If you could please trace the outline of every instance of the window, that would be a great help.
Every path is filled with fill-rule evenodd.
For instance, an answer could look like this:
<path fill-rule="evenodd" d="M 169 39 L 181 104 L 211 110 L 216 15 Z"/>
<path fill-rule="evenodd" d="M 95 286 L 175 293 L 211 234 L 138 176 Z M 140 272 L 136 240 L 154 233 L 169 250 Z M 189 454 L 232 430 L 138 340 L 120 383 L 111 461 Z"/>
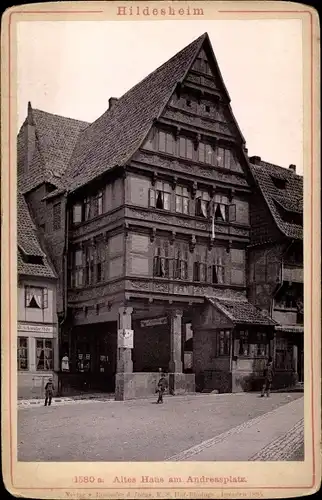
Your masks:
<path fill-rule="evenodd" d="M 213 147 L 208 143 L 199 142 L 198 153 L 198 157 L 199 161 L 205 163 L 213 165 L 215 165 L 215 153 Z"/>
<path fill-rule="evenodd" d="M 96 282 L 100 282 L 104 281 L 105 277 L 105 272 L 106 252 L 106 244 L 103 242 L 99 242 L 97 247 L 96 262 Z"/>
<path fill-rule="evenodd" d="M 209 213 L 209 209 L 210 197 L 208 192 L 206 191 L 200 191 L 198 190 L 196 194 L 195 215 L 201 217 L 208 218 Z"/>
<path fill-rule="evenodd" d="M 48 308 L 48 290 L 47 288 L 27 286 L 25 288 L 25 307 L 27 308 L 31 308 L 44 309 Z"/>
<path fill-rule="evenodd" d="M 176 186 L 176 212 L 187 214 L 189 213 L 189 193 L 187 188 L 182 186 Z"/>
<path fill-rule="evenodd" d="M 186 105 L 189 107 L 191 107 L 191 100 L 186 99 L 188 100 L 186 100 Z"/>
<path fill-rule="evenodd" d="M 73 206 L 72 215 L 72 221 L 74 224 L 82 222 L 82 204 L 78 203 Z"/>
<path fill-rule="evenodd" d="M 152 151 L 156 149 L 157 135 L 158 135 L 155 128 L 153 128 L 153 129 L 150 133 L 148 138 L 143 147 L 146 149 L 151 150 L 153 150 Z"/>
<path fill-rule="evenodd" d="M 83 220 L 86 221 L 90 219 L 90 198 L 85 198 L 83 204 Z"/>
<path fill-rule="evenodd" d="M 284 190 L 286 187 L 287 182 L 286 179 L 281 178 L 273 176 L 271 176 L 272 181 L 276 188 L 277 187 L 279 189 Z"/>
<path fill-rule="evenodd" d="M 150 189 L 150 207 L 166 210 L 170 210 L 170 197 L 171 189 L 170 184 L 162 181 L 157 181 L 154 189 Z"/>
<path fill-rule="evenodd" d="M 213 263 L 211 267 L 212 276 L 212 284 L 223 284 L 225 280 L 224 279 L 225 274 L 224 257 L 225 250 L 222 246 L 222 248 L 214 248 L 213 251 Z"/>
<path fill-rule="evenodd" d="M 160 130 L 159 133 L 159 151 L 168 153 L 169 154 L 175 154 L 175 147 L 176 143 L 174 137 L 172 133 L 166 132 Z"/>
<path fill-rule="evenodd" d="M 174 270 L 173 275 L 175 279 L 181 279 L 185 280 L 188 279 L 188 245 L 185 243 L 176 243 L 175 248 L 174 266 Z"/>
<path fill-rule="evenodd" d="M 216 194 L 214 197 L 214 208 L 213 206 L 214 214 L 214 218 L 216 221 L 227 222 L 229 217 L 228 208 L 228 199 L 227 197 L 222 195 Z"/>
<path fill-rule="evenodd" d="M 222 330 L 218 332 L 217 337 L 217 352 L 219 356 L 229 356 L 230 354 L 230 330 Z"/>
<path fill-rule="evenodd" d="M 48 371 L 53 370 L 53 348 L 51 339 L 36 339 L 36 367 L 37 371 L 39 370 L 44 371 Z"/>
<path fill-rule="evenodd" d="M 24 337 L 18 337 L 17 356 L 17 366 L 18 370 L 28 370 L 28 338 Z"/>
<path fill-rule="evenodd" d="M 208 248 L 199 246 L 196 250 L 195 253 L 195 259 L 193 271 L 193 279 L 194 281 L 203 282 L 207 282 L 207 249 Z"/>
<path fill-rule="evenodd" d="M 53 205 L 53 230 L 59 230 L 61 227 L 61 202 L 59 202 Z"/>
<path fill-rule="evenodd" d="M 72 266 L 72 271 L 71 278 L 72 276 L 71 285 L 73 287 L 82 287 L 84 284 L 84 274 L 83 265 L 84 267 L 83 258 L 83 251 L 80 249 L 78 249 L 74 251 L 72 259 L 73 259 Z"/>
<path fill-rule="evenodd" d="M 266 333 L 259 332 L 258 334 L 257 332 L 257 338 L 255 354 L 258 357 L 266 357 L 268 349 L 268 342 Z"/>
<path fill-rule="evenodd" d="M 94 196 L 92 200 L 92 204 L 91 217 L 95 217 L 102 214 L 103 212 L 103 191 L 98 191 L 98 193 Z"/>
<path fill-rule="evenodd" d="M 193 146 L 193 142 L 191 139 L 184 137 L 180 137 L 179 144 L 179 153 L 180 157 L 186 158 L 189 159 L 193 159 L 193 152 L 194 148 Z"/>
<path fill-rule="evenodd" d="M 205 106 L 205 111 L 208 113 L 210 113 L 210 106 L 208 105 Z"/>
<path fill-rule="evenodd" d="M 291 342 L 286 338 L 277 338 L 276 341 L 275 365 L 275 369 L 291 370 L 293 366 L 292 360 L 293 358 L 293 346 Z"/>
<path fill-rule="evenodd" d="M 169 277 L 169 242 L 164 240 L 165 241 L 158 241 L 156 242 L 154 258 L 153 268 L 153 272 L 154 276 L 159 277 Z"/>
<path fill-rule="evenodd" d="M 231 284 L 243 285 L 245 282 L 245 249 L 239 249 L 233 248 L 230 250 L 231 268 Z"/>
<path fill-rule="evenodd" d="M 239 346 L 239 353 L 238 351 L 239 356 L 249 356 L 250 352 L 249 337 L 247 329 L 246 331 L 240 331 Z"/>
<path fill-rule="evenodd" d="M 89 285 L 93 284 L 94 280 L 94 246 L 90 245 L 85 248 L 85 285 Z"/>
<path fill-rule="evenodd" d="M 233 151 L 229 149 L 221 147 L 218 147 L 216 153 L 216 165 L 223 168 L 230 169 L 232 168 L 235 162 L 234 155 Z"/>

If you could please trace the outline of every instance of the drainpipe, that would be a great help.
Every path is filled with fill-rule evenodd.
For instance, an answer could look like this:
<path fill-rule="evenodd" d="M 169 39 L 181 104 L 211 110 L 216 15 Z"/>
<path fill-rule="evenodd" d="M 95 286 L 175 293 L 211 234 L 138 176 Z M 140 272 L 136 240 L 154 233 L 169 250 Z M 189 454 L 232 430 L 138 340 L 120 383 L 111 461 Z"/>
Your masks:
<path fill-rule="evenodd" d="M 66 321 L 67 317 L 67 284 L 68 262 L 68 240 L 69 224 L 68 217 L 67 202 L 69 191 L 67 191 L 65 195 L 66 200 L 65 207 L 65 231 L 64 238 L 63 261 L 63 275 L 62 279 L 63 289 L 63 317 L 58 324 L 60 329 Z"/>

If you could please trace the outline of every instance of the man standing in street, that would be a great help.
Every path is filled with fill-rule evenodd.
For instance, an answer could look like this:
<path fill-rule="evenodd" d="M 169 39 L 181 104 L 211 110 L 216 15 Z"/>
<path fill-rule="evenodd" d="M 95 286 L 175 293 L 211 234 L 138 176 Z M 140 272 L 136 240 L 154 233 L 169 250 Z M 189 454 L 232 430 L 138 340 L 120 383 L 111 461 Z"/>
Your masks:
<path fill-rule="evenodd" d="M 264 397 L 266 391 L 267 397 L 271 396 L 270 395 L 270 393 L 273 377 L 273 361 L 271 355 L 268 359 L 267 364 L 264 370 L 264 377 L 265 377 L 263 386 L 262 388 L 261 397 Z"/>
<path fill-rule="evenodd" d="M 158 397 L 157 404 L 162 403 L 163 403 L 163 395 L 166 389 L 167 385 L 167 381 L 164 374 L 162 373 L 161 377 L 158 383 L 157 391 L 158 393 Z"/>

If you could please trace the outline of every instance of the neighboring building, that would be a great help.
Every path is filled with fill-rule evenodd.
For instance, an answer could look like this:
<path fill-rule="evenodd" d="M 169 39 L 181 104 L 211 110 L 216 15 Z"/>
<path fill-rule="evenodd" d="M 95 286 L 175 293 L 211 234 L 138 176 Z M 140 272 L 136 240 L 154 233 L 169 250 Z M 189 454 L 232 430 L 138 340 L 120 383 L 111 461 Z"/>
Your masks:
<path fill-rule="evenodd" d="M 274 361 L 276 371 L 275 384 L 288 386 L 293 384 L 297 381 L 303 382 L 304 349 L 303 338 L 303 299 L 304 295 L 303 282 L 303 178 L 296 174 L 295 165 L 290 165 L 289 170 L 263 161 L 258 157 L 251 157 L 251 169 L 258 188 L 257 193 L 252 197 L 251 208 L 251 243 L 249 249 L 249 297 L 252 303 L 270 315 L 277 324 L 275 328 Z"/>
<path fill-rule="evenodd" d="M 58 370 L 58 335 L 56 305 L 56 275 L 40 245 L 39 239 L 36 228 L 32 221 L 27 205 L 22 194 L 18 192 L 18 309 L 17 342 L 18 392 L 18 398 L 44 397 L 44 387 L 50 376 L 58 383 L 55 374 Z"/>
<path fill-rule="evenodd" d="M 35 110 L 29 106 L 28 117 L 18 137 L 19 179 L 38 226 L 42 229 L 48 253 L 54 264 L 58 277 L 57 308 L 60 320 L 60 358 L 67 351 L 70 362 L 70 373 L 60 375 L 64 391 L 82 389 L 85 384 L 93 390 L 115 391 L 117 400 L 154 394 L 160 368 L 169 373 L 170 387 L 175 393 L 195 391 L 195 380 L 200 390 L 238 391 L 251 389 L 260 381 L 265 358 L 273 353 L 275 321 L 247 300 L 246 252 L 250 242 L 249 205 L 254 182 L 243 137 L 231 110 L 229 97 L 207 34 L 192 43 L 118 99 L 111 98 L 109 109 L 91 125 Z M 188 354 L 193 344 L 193 360 Z M 192 327 L 193 335 L 183 334 Z M 30 181 L 31 170 L 36 181 Z"/>

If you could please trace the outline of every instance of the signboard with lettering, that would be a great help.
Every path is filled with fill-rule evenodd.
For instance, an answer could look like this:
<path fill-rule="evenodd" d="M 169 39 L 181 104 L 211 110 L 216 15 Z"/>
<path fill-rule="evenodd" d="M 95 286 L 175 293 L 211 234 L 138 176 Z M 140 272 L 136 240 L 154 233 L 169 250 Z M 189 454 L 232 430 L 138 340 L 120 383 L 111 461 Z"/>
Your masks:
<path fill-rule="evenodd" d="M 168 318 L 166 317 L 162 317 L 160 318 L 155 318 L 151 319 L 141 320 L 140 325 L 142 327 L 149 327 L 167 324 L 168 322 Z"/>
<path fill-rule="evenodd" d="M 118 340 L 117 344 L 119 348 L 126 348 L 133 349 L 134 331 L 130 329 L 119 329 L 118 332 Z"/>
<path fill-rule="evenodd" d="M 18 328 L 17 326 L 18 331 L 30 332 L 39 333 L 45 333 L 49 334 L 49 333 L 53 334 L 54 332 L 54 328 L 53 326 L 43 325 L 38 325 L 28 324 L 18 323 Z"/>

